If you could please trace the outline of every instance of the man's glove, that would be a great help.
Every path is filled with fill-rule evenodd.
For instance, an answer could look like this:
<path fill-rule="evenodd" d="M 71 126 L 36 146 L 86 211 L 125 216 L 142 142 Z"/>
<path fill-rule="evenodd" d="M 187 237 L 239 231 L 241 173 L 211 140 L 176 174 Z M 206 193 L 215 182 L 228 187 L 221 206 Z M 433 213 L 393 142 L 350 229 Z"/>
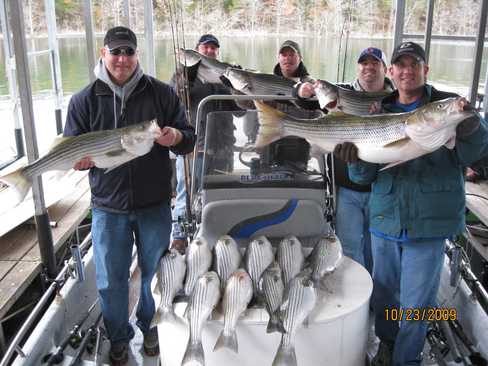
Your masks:
<path fill-rule="evenodd" d="M 333 154 L 338 158 L 342 160 L 347 163 L 354 163 L 358 161 L 359 161 L 358 154 L 358 150 L 357 146 L 353 143 L 349 142 L 344 142 L 344 143 L 336 145 L 334 149 Z"/>
<path fill-rule="evenodd" d="M 474 133 L 474 132 L 478 130 L 480 123 L 480 116 L 476 113 L 474 108 L 469 104 L 465 104 L 462 110 L 469 111 L 474 111 L 474 115 L 471 116 L 461 122 L 456 128 L 456 136 L 462 138 L 467 137 Z"/>

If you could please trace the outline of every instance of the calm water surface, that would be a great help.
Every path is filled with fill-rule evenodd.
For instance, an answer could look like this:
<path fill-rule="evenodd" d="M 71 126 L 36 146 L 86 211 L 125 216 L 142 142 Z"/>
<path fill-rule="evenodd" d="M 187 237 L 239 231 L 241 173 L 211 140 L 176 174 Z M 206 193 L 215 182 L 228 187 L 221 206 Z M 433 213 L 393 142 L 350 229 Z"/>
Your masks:
<path fill-rule="evenodd" d="M 429 80 L 454 87 L 468 87 L 472 76 L 474 48 L 474 43 L 457 43 L 437 42 L 432 44 L 431 51 Z M 253 38 L 249 37 L 221 37 L 221 60 L 237 63 L 244 67 L 270 73 L 276 61 L 276 55 L 279 44 L 286 38 L 279 38 L 258 36 Z M 312 76 L 332 81 L 342 81 L 342 66 L 344 62 L 344 42 L 339 56 L 339 39 L 331 38 L 302 38 L 297 40 L 301 46 L 305 64 Z M 64 94 L 71 94 L 83 88 L 88 82 L 88 73 L 85 42 L 84 38 L 63 38 L 59 40 Z M 349 39 L 345 63 L 344 81 L 351 81 L 355 78 L 357 56 L 364 47 L 374 46 L 382 48 L 390 57 L 392 49 L 392 40 L 388 39 Z M 159 39 L 155 41 L 156 69 L 156 76 L 163 81 L 169 80 L 174 69 L 173 43 L 168 39 Z M 44 55 L 30 58 L 30 69 L 33 93 L 52 89 L 51 75 L 48 56 Z M 3 50 L 3 45 L 0 49 L 0 95 L 8 95 L 8 86 L 6 77 Z M 27 42 L 30 50 L 42 50 L 47 48 L 47 39 L 34 39 Z M 488 46 L 485 47 L 481 71 L 481 83 L 484 83 L 488 56 Z M 194 46 L 196 38 L 188 38 L 187 47 Z M 141 48 L 141 63 L 145 66 L 144 50 Z M 339 63 L 341 67 L 339 78 L 337 71 Z M 97 46 L 101 46 L 101 39 L 97 39 Z M 144 45 L 143 39 L 139 39 L 139 45 Z"/>

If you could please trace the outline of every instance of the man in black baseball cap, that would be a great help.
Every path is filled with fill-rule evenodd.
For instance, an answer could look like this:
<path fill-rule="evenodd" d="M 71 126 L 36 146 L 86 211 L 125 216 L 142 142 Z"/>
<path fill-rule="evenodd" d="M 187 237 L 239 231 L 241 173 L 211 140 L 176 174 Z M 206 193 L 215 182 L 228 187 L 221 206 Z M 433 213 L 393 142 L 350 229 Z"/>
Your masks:
<path fill-rule="evenodd" d="M 486 154 L 488 143 L 488 124 L 478 115 L 473 115 L 457 125 L 451 148 L 444 147 L 424 156 L 403 163 L 392 170 L 378 164 L 365 163 L 358 158 L 358 148 L 351 142 L 345 142 L 336 147 L 335 154 L 348 163 L 348 175 L 353 182 L 372 185 L 369 203 L 369 225 L 374 265 L 372 274 L 374 285 L 372 301 L 375 318 L 375 331 L 381 342 L 377 353 L 371 362 L 371 366 L 400 365 L 421 365 L 428 324 L 422 319 L 413 322 L 385 317 L 385 309 L 434 309 L 437 305 L 436 300 L 444 259 L 445 240 L 463 232 L 465 224 L 465 197 L 463 177 L 464 167 Z M 425 61 L 425 52 L 421 46 L 413 42 L 403 42 L 394 49 L 389 70 L 397 89 L 381 101 L 381 112 L 386 113 L 410 112 L 429 103 L 454 97 L 458 98 L 456 109 L 471 109 L 466 100 L 452 93 L 440 91 L 427 83 L 428 66 Z"/>
<path fill-rule="evenodd" d="M 197 47 L 200 45 L 204 45 L 210 43 L 214 44 L 217 48 L 220 48 L 220 45 L 218 40 L 214 35 L 210 34 L 203 34 L 199 39 L 198 44 L 197 42 Z"/>
<path fill-rule="evenodd" d="M 111 130 L 122 127 L 132 127 L 141 122 L 154 120 L 152 127 L 159 135 L 148 153 L 108 171 L 97 167 L 88 155 L 73 165 L 75 170 L 89 170 L 92 209 L 92 235 L 97 286 L 102 314 L 110 343 L 109 359 L 112 366 L 127 366 L 129 358 L 129 343 L 134 335 L 134 328 L 129 324 L 128 303 L 129 299 L 128 280 L 132 251 L 135 243 L 138 251 L 138 263 L 141 273 L 139 304 L 137 311 L 137 325 L 143 333 L 143 351 L 148 356 L 156 356 L 159 352 L 157 327 L 150 327 L 155 311 L 154 299 L 151 292 L 151 281 L 159 265 L 159 261 L 169 245 L 171 226 L 171 198 L 170 181 L 172 173 L 170 163 L 169 150 L 176 154 L 185 154 L 192 151 L 195 139 L 194 130 L 186 121 L 185 112 L 174 90 L 169 86 L 143 72 L 138 59 L 136 35 L 129 28 L 118 26 L 107 31 L 100 53 L 100 58 L 94 70 L 96 80 L 71 98 L 67 113 L 64 136 L 74 136 L 90 132 Z"/>
<path fill-rule="evenodd" d="M 137 40 L 136 36 L 133 31 L 128 28 L 122 26 L 118 26 L 108 30 L 104 38 L 104 45 L 110 49 L 114 49 L 120 47 L 131 47 L 135 50 L 137 47 Z"/>

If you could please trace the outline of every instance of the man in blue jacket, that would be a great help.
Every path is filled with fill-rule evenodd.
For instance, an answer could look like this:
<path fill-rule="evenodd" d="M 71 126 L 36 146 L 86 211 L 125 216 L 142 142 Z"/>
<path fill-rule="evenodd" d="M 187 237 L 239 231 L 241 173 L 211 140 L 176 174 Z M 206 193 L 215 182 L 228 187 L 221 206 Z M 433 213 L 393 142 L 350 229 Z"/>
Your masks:
<path fill-rule="evenodd" d="M 79 170 L 90 169 L 89 178 L 92 196 L 92 236 L 96 269 L 96 280 L 104 322 L 111 343 L 110 358 L 112 365 L 125 365 L 128 361 L 128 344 L 134 333 L 128 318 L 128 279 L 134 241 L 136 244 L 141 275 L 141 286 L 137 312 L 137 324 L 144 336 L 144 351 L 151 357 L 159 353 L 157 329 L 149 326 L 155 311 L 155 306 L 150 287 L 151 282 L 163 253 L 168 247 L 171 228 L 171 169 L 169 157 L 169 149 L 177 154 L 186 154 L 192 150 L 195 140 L 193 128 L 187 123 L 182 105 L 171 87 L 143 73 L 138 61 L 137 38 L 129 28 L 115 26 L 106 33 L 99 63 L 94 70 L 97 80 L 72 97 L 69 105 L 64 136 L 78 135 L 92 131 L 109 130 L 156 119 L 162 132 L 150 152 L 108 172 L 95 167 L 88 156 L 77 163 L 74 168 Z"/>
<path fill-rule="evenodd" d="M 382 166 L 358 160 L 356 145 L 347 142 L 337 146 L 334 153 L 348 163 L 349 177 L 358 184 L 373 184 L 370 199 L 370 230 L 372 234 L 373 268 L 374 287 L 372 301 L 375 314 L 375 331 L 381 342 L 378 353 L 373 360 L 373 365 L 420 365 L 428 323 L 422 319 L 422 314 L 435 307 L 444 255 L 445 239 L 461 234 L 465 227 L 465 198 L 463 169 L 488 151 L 488 125 L 479 115 L 461 122 L 457 127 L 455 146 L 453 150 L 443 147 L 431 153 L 391 168 L 381 171 Z M 383 113 L 408 112 L 430 102 L 454 96 L 454 94 L 439 91 L 425 83 L 429 68 L 425 61 L 425 53 L 421 46 L 413 42 L 404 42 L 394 49 L 389 73 L 398 89 L 382 101 Z M 412 320 L 414 314 L 420 315 L 420 320 Z M 403 314 L 403 319 L 397 319 L 394 314 Z M 410 319 L 405 318 L 410 313 Z M 470 108 L 466 101 L 466 108 Z"/>

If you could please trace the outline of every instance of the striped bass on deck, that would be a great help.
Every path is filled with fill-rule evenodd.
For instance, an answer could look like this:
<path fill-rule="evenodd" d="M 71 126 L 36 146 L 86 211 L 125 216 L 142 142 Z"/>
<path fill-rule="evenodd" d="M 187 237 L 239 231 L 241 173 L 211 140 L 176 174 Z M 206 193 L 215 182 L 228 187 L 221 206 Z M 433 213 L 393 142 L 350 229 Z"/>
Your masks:
<path fill-rule="evenodd" d="M 146 154 L 152 149 L 154 142 L 161 134 L 161 130 L 156 121 L 152 120 L 117 129 L 90 132 L 76 136 L 57 137 L 47 153 L 30 164 L 4 176 L 0 177 L 0 181 L 4 182 L 15 190 L 19 200 L 22 201 L 31 187 L 33 178 L 51 170 L 69 170 L 79 161 L 88 156 L 97 168 L 108 168 L 107 172 L 129 161 Z"/>
<path fill-rule="evenodd" d="M 391 93 L 388 91 L 370 92 L 353 90 L 347 89 L 323 80 L 317 80 L 317 86 L 314 88 L 316 96 L 319 102 L 320 108 L 325 108 L 330 111 L 340 111 L 347 114 L 358 115 L 369 115 L 371 106 L 374 103 L 379 103 L 385 97 Z"/>
<path fill-rule="evenodd" d="M 254 102 L 258 108 L 258 117 L 260 125 L 255 147 L 260 148 L 286 136 L 296 136 L 304 138 L 311 144 L 326 152 L 332 152 L 337 144 L 348 142 L 354 143 L 358 149 L 358 155 L 361 160 L 373 163 L 388 164 L 392 166 L 432 152 L 443 146 L 451 149 L 455 146 L 456 126 L 465 119 L 475 115 L 475 111 L 463 111 L 463 98 L 447 98 L 421 107 L 414 111 L 405 113 L 358 116 L 332 113 L 320 118 L 312 119 L 299 119 L 279 111 L 260 102 Z"/>

